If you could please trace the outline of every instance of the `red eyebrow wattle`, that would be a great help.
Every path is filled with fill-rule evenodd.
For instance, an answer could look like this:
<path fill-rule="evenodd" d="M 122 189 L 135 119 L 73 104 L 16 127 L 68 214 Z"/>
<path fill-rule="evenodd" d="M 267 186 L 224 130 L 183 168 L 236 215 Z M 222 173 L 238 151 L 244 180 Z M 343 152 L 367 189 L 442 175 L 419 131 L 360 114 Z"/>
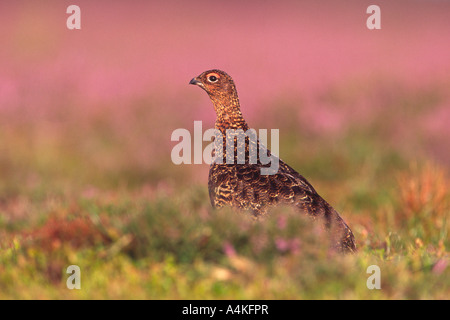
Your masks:
<path fill-rule="evenodd" d="M 215 76 L 216 78 L 220 78 L 219 74 L 215 73 L 209 73 L 207 76 L 208 78 L 212 76 Z"/>

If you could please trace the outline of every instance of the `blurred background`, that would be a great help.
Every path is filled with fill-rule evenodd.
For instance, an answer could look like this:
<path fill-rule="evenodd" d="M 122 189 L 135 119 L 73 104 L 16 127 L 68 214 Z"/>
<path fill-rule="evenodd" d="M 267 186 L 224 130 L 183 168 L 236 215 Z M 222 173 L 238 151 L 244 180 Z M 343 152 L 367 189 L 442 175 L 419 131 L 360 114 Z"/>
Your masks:
<path fill-rule="evenodd" d="M 209 165 L 173 165 L 169 156 L 175 143 L 170 140 L 172 130 L 184 127 L 193 133 L 193 121 L 202 120 L 204 130 L 214 126 L 215 114 L 207 95 L 199 88 L 188 85 L 189 80 L 208 69 L 219 68 L 231 75 L 236 83 L 244 116 L 252 128 L 280 129 L 280 157 L 307 178 L 324 198 L 339 210 L 352 227 L 363 248 L 386 248 L 385 236 L 431 202 L 437 200 L 438 220 L 429 223 L 443 232 L 433 240 L 435 246 L 447 238 L 448 226 L 442 222 L 448 213 L 447 171 L 450 166 L 450 1 L 278 1 L 188 1 L 76 1 L 1 1 L 0 8 L 0 222 L 3 248 L 22 247 L 29 235 L 46 233 L 40 229 L 50 216 L 59 217 L 81 212 L 90 218 L 94 212 L 112 219 L 118 234 L 146 232 L 123 230 L 123 217 L 111 218 L 111 212 L 118 202 L 125 206 L 124 212 L 133 212 L 124 203 L 152 201 L 158 197 L 195 199 L 194 213 L 211 211 L 206 189 Z M 366 9 L 372 3 L 381 7 L 381 30 L 368 30 Z M 66 9 L 73 3 L 81 8 L 81 30 L 68 30 Z M 418 227 L 422 222 L 413 225 L 418 231 L 404 230 L 405 242 L 423 241 L 427 233 Z M 60 280 L 63 264 L 42 263 L 46 281 L 55 269 Z M 15 296 L 14 285 L 10 285 L 7 297 Z M 61 234 L 53 232 L 51 237 L 61 240 Z M 425 199 L 412 197 L 423 192 Z M 94 201 L 87 208 L 84 201 Z M 44 297 L 61 297 L 56 293 Z M 210 296 L 203 291 L 198 297 Z"/>
<path fill-rule="evenodd" d="M 173 0 L 164 4 L 138 0 L 131 5 L 118 1 L 80 1 L 82 30 L 68 30 L 66 26 L 68 1 L 31 3 L 27 1 L 2 2 L 0 101 L 3 169 L 20 151 L 28 154 L 22 159 L 41 166 L 42 170 L 73 172 L 80 180 L 80 170 L 90 177 L 84 182 L 107 179 L 124 170 L 139 180 L 151 183 L 163 179 L 172 179 L 171 170 L 190 174 L 195 170 L 203 173 L 191 175 L 205 182 L 207 166 L 189 166 L 174 168 L 170 166 L 171 132 L 179 126 L 193 131 L 193 120 L 202 120 L 205 127 L 213 127 L 215 115 L 207 96 L 187 84 L 191 78 L 208 69 L 220 68 L 232 75 L 237 84 L 244 115 L 253 128 L 280 128 L 283 140 L 292 139 L 293 144 L 281 149 L 281 156 L 291 157 L 290 147 L 307 152 L 302 146 L 302 139 L 324 139 L 331 144 L 354 129 L 371 139 L 378 136 L 383 144 L 408 153 L 409 158 L 424 156 L 435 159 L 446 166 L 450 165 L 449 133 L 447 123 L 450 119 L 449 85 L 450 57 L 448 1 L 415 1 L 379 2 L 382 10 L 382 30 L 368 30 L 366 26 L 368 1 L 355 1 L 345 4 L 329 1 L 318 3 L 307 1 L 228 3 L 196 1 L 184 6 Z M 28 167 L 27 177 L 45 178 Z"/>

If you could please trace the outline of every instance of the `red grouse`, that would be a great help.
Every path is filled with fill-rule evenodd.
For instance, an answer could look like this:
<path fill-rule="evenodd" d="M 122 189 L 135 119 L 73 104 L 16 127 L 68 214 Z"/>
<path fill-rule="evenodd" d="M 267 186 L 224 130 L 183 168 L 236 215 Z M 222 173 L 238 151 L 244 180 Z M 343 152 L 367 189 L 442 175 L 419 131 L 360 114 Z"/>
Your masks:
<path fill-rule="evenodd" d="M 227 154 L 227 138 L 223 138 L 223 148 L 220 152 L 221 156 L 216 155 L 215 159 L 211 164 L 208 185 L 211 203 L 213 207 L 229 206 L 250 211 L 257 217 L 265 215 L 270 207 L 279 204 L 287 204 L 312 217 L 321 219 L 330 232 L 333 247 L 345 252 L 354 252 L 356 248 L 354 236 L 351 230 L 337 212 L 320 196 L 306 179 L 277 157 L 278 165 L 278 171 L 271 174 L 262 174 L 262 169 L 268 167 L 267 162 L 263 163 L 260 152 L 257 156 L 256 161 L 252 161 L 249 152 L 252 148 L 252 143 L 259 148 L 260 144 L 259 140 L 254 141 L 247 136 L 242 140 L 245 144 L 244 148 L 245 152 L 244 161 L 238 161 L 239 143 L 235 136 L 231 142 L 234 146 L 234 155 Z M 235 85 L 231 77 L 223 71 L 214 69 L 204 72 L 191 80 L 190 84 L 197 85 L 206 91 L 212 101 L 217 117 L 214 128 L 225 137 L 231 132 L 248 132 L 249 127 L 242 115 Z M 268 156 L 274 157 L 268 149 L 264 149 Z M 230 158 L 234 161 L 230 164 Z"/>

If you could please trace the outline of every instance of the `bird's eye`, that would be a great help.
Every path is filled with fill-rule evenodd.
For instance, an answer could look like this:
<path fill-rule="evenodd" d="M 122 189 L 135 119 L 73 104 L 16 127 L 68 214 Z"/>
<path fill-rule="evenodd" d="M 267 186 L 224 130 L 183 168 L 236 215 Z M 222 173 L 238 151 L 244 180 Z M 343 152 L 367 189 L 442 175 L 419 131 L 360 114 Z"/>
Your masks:
<path fill-rule="evenodd" d="M 208 81 L 211 82 L 216 82 L 218 79 L 216 76 L 212 75 L 208 77 Z"/>

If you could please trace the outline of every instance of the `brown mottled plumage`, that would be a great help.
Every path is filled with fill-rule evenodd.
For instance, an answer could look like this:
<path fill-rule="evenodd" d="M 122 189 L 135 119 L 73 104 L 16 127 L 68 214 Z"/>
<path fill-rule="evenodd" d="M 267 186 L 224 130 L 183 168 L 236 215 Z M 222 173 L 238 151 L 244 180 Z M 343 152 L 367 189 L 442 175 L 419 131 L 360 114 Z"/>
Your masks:
<path fill-rule="evenodd" d="M 343 251 L 355 251 L 356 247 L 353 233 L 340 216 L 315 190 L 307 180 L 279 158 L 279 164 L 278 173 L 271 175 L 261 175 L 261 168 L 269 166 L 261 164 L 258 154 L 258 161 L 254 165 L 246 155 L 244 164 L 228 164 L 224 160 L 222 165 L 215 162 L 211 164 L 208 183 L 210 198 L 213 207 L 229 206 L 252 211 L 256 217 L 263 216 L 271 206 L 278 204 L 286 204 L 294 206 L 315 219 L 319 217 L 330 232 L 332 245 Z M 242 115 L 235 85 L 231 77 L 221 70 L 208 70 L 191 80 L 190 84 L 198 85 L 207 92 L 214 106 L 217 116 L 215 126 L 225 138 L 227 129 L 241 129 L 246 132 L 249 128 Z M 247 137 L 245 148 L 247 156 L 251 142 Z M 223 160 L 226 156 L 226 139 L 224 139 L 223 154 Z M 237 154 L 235 145 L 235 161 Z M 268 149 L 267 154 L 271 155 Z"/>

